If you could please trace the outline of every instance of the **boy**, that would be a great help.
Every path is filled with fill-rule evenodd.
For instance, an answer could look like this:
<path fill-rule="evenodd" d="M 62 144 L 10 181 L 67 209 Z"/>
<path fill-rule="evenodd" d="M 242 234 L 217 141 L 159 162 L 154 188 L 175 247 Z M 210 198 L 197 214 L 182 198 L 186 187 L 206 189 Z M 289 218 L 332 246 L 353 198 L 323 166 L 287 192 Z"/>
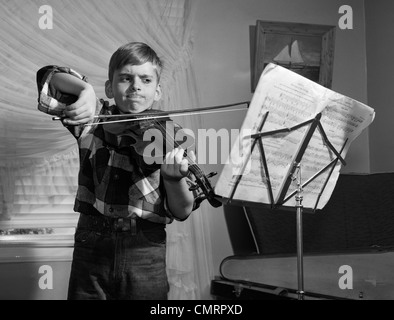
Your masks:
<path fill-rule="evenodd" d="M 159 170 L 145 170 L 138 165 L 138 161 L 126 151 L 118 149 L 105 142 L 104 125 L 83 125 L 92 122 L 94 114 L 137 114 L 149 109 L 161 98 L 160 76 L 162 64 L 156 53 L 144 43 L 134 42 L 121 47 L 112 55 L 109 65 L 108 79 L 105 84 L 105 92 L 108 98 L 113 98 L 116 104 L 112 106 L 102 100 L 98 103 L 94 90 L 86 81 L 85 77 L 68 68 L 49 66 L 40 69 L 37 74 L 37 81 L 39 93 L 39 110 L 50 114 L 64 117 L 63 123 L 77 139 L 80 153 L 80 169 L 74 211 L 81 213 L 76 231 L 72 266 L 69 285 L 68 299 L 167 299 L 168 287 L 165 262 L 166 256 L 166 240 L 165 225 L 176 219 L 182 221 L 186 219 L 194 209 L 194 195 L 189 189 L 189 182 L 186 177 L 188 170 L 188 161 L 183 158 L 184 150 L 176 148 L 168 153 Z M 191 153 L 192 160 L 196 157 Z"/>

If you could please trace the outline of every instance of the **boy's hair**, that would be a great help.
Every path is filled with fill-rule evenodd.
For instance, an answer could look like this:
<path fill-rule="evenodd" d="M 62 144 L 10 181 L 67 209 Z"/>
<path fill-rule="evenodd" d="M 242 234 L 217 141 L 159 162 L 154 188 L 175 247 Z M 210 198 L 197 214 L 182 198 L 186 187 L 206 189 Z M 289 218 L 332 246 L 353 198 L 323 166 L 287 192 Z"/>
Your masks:
<path fill-rule="evenodd" d="M 120 69 L 124 66 L 128 64 L 137 65 L 141 65 L 147 62 L 151 62 L 156 70 L 158 82 L 160 81 L 160 77 L 163 64 L 162 62 L 156 53 L 151 47 L 144 43 L 140 42 L 131 42 L 124 45 L 117 49 L 112 56 L 109 63 L 109 67 L 108 76 L 110 81 L 112 82 L 114 73 L 115 71 Z"/>

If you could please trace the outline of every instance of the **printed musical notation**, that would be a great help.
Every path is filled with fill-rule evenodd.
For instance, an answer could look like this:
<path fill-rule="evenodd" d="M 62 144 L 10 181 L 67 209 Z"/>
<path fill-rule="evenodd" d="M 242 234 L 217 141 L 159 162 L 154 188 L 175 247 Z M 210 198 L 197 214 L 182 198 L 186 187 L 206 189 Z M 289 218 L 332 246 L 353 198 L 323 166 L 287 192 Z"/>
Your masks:
<path fill-rule="evenodd" d="M 296 182 L 308 182 L 303 188 L 303 207 L 314 209 L 322 209 L 328 201 L 336 184 L 342 164 L 325 139 L 324 134 L 331 145 L 344 160 L 352 142 L 372 123 L 375 113 L 373 109 L 362 103 L 324 87 L 283 67 L 270 63 L 265 69 L 261 76 L 241 129 L 251 129 L 253 133 L 266 133 L 261 139 L 263 150 L 256 145 L 251 151 L 250 136 L 239 136 L 219 177 L 215 187 L 215 193 L 224 198 L 272 205 L 269 188 L 271 189 L 275 204 L 283 191 L 284 185 L 293 171 L 296 157 L 302 149 L 302 156 L 300 163 L 300 175 L 288 188 L 286 196 L 293 194 L 297 187 Z M 321 113 L 320 126 L 315 129 L 305 150 L 301 148 L 310 127 L 308 121 L 312 120 Z M 296 205 L 294 196 L 282 205 L 292 207 Z M 261 151 L 265 153 L 267 173 L 263 165 Z M 265 119 L 263 129 L 259 132 L 263 119 Z M 306 123 L 303 127 L 298 125 Z"/>

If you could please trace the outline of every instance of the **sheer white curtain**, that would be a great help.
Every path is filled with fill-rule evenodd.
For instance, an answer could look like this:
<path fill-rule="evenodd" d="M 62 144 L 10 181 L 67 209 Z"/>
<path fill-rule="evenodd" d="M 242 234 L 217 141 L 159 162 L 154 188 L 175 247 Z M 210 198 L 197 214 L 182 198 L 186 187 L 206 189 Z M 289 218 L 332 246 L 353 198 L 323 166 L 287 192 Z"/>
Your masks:
<path fill-rule="evenodd" d="M 186 0 L 115 0 L 107 1 L 85 0 L 47 0 L 44 4 L 51 7 L 53 14 L 53 29 L 40 29 L 39 21 L 46 12 L 38 12 L 43 3 L 39 0 L 24 1 L 20 0 L 4 1 L 0 3 L 0 25 L 1 31 L 0 61 L 1 65 L 0 80 L 1 85 L 0 106 L 0 174 L 1 182 L 0 197 L 0 220 L 12 220 L 17 213 L 13 208 L 15 177 L 24 172 L 40 185 L 40 170 L 50 171 L 54 165 L 68 178 L 75 165 L 77 152 L 74 140 L 62 126 L 37 110 L 37 98 L 35 74 L 40 67 L 50 64 L 70 66 L 88 77 L 99 97 L 104 97 L 104 83 L 107 78 L 107 67 L 110 56 L 120 46 L 131 41 L 143 41 L 152 46 L 164 60 L 162 83 L 164 95 L 160 106 L 164 111 L 200 106 L 191 63 L 193 47 L 192 28 L 196 1 Z M 170 284 L 170 299 L 209 299 L 209 283 L 212 276 L 212 261 L 207 214 L 209 207 L 205 204 L 185 222 L 175 222 L 168 227 L 168 272 Z M 188 117 L 180 123 L 196 132 L 200 125 L 200 118 Z M 76 179 L 67 179 L 70 195 L 75 192 Z M 59 161 L 63 164 L 60 170 Z"/>

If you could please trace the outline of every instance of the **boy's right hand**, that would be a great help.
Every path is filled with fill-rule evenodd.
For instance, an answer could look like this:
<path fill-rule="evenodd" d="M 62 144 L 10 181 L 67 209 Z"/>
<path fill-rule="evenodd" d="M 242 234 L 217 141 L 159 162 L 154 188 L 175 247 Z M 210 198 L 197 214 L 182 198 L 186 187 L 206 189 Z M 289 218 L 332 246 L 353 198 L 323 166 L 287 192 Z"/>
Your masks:
<path fill-rule="evenodd" d="M 95 92 L 93 88 L 89 83 L 85 83 L 85 87 L 80 93 L 77 101 L 70 105 L 66 106 L 64 113 L 66 117 L 63 121 L 63 125 L 76 125 L 85 124 L 93 120 L 94 114 L 95 116 L 97 100 Z"/>

